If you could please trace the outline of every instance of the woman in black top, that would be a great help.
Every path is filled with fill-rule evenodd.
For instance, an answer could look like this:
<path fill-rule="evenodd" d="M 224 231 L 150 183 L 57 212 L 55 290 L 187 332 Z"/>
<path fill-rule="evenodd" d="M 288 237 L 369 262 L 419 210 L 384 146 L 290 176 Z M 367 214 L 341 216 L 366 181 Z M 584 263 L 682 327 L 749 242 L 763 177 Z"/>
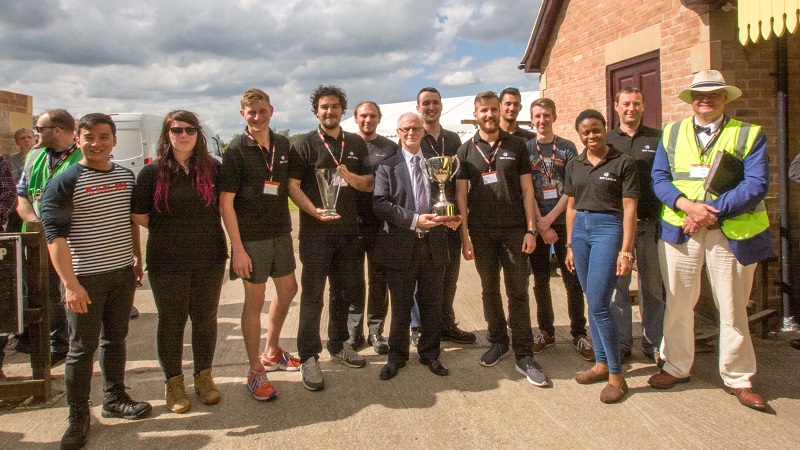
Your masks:
<path fill-rule="evenodd" d="M 192 405 L 185 392 L 182 368 L 183 336 L 187 318 L 191 317 L 195 391 L 205 404 L 216 404 L 221 397 L 210 375 L 217 338 L 217 311 L 227 256 L 226 242 L 219 215 L 217 181 L 220 164 L 209 155 L 199 119 L 194 113 L 178 110 L 167 114 L 160 135 L 157 160 L 144 167 L 138 176 L 132 198 L 132 221 L 148 229 L 146 260 L 149 278 L 159 316 L 157 335 L 157 353 L 166 378 L 165 395 L 167 407 L 177 413 L 188 411 Z"/>
<path fill-rule="evenodd" d="M 638 173 L 634 159 L 606 145 L 606 123 L 602 114 L 594 110 L 585 110 L 576 119 L 576 129 L 586 150 L 567 164 L 565 193 L 569 198 L 566 211 L 567 233 L 567 269 L 576 271 L 587 298 L 596 362 L 592 368 L 576 374 L 575 378 L 581 385 L 608 380 L 600 396 L 601 402 L 610 403 L 620 401 L 628 390 L 621 367 L 619 335 L 611 313 L 610 305 L 617 276 L 630 273 L 632 265 L 632 249 L 636 226 L 636 208 L 639 191 Z"/>

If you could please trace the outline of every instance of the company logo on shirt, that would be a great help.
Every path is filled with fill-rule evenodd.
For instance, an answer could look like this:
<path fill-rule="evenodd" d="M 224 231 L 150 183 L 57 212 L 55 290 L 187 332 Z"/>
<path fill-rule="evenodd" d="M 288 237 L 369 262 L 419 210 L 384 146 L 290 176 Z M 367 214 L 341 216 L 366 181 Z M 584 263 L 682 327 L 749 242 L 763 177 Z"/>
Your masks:
<path fill-rule="evenodd" d="M 619 180 L 618 179 L 608 172 L 604 172 L 602 176 L 599 177 L 600 180 L 603 180 L 615 182 Z"/>
<path fill-rule="evenodd" d="M 92 195 L 113 192 L 128 189 L 128 184 L 124 182 L 119 182 L 112 184 L 104 184 L 86 187 L 85 190 L 86 195 Z"/>
<path fill-rule="evenodd" d="M 504 152 L 498 159 L 503 160 L 516 160 L 516 157 L 508 155 L 508 152 Z"/>
<path fill-rule="evenodd" d="M 656 151 L 656 149 L 652 149 L 648 143 L 641 151 L 643 153 L 655 153 Z"/>

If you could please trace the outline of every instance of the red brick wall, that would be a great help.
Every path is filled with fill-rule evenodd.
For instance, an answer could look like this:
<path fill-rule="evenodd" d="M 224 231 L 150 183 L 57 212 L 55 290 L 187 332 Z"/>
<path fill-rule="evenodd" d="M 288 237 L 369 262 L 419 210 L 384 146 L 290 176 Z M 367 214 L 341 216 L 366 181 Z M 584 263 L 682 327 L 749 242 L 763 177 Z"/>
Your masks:
<path fill-rule="evenodd" d="M 23 115 L 30 116 L 31 113 L 30 108 L 30 97 L 26 95 L 7 91 L 0 91 L 0 153 L 8 155 L 19 152 L 13 138 L 13 133 L 20 128 L 13 119 Z M 26 123 L 25 127 L 30 128 L 30 124 Z"/>

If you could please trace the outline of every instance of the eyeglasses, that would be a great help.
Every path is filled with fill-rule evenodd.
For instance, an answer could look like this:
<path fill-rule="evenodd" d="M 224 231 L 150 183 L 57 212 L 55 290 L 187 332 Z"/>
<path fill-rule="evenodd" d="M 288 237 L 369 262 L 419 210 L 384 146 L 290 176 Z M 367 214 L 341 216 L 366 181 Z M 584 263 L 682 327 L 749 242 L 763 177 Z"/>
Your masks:
<path fill-rule="evenodd" d="M 35 131 L 40 133 L 45 129 L 49 129 L 60 128 L 62 127 L 56 126 L 38 126 L 38 125 L 33 127 Z"/>
<path fill-rule="evenodd" d="M 422 131 L 424 127 L 406 127 L 404 128 L 398 128 L 398 131 L 400 131 L 407 134 L 412 132 L 417 133 Z"/>
<path fill-rule="evenodd" d="M 170 126 L 169 131 L 172 135 L 179 136 L 185 132 L 187 135 L 192 136 L 196 134 L 198 130 L 198 128 L 194 127 L 171 127 Z"/>

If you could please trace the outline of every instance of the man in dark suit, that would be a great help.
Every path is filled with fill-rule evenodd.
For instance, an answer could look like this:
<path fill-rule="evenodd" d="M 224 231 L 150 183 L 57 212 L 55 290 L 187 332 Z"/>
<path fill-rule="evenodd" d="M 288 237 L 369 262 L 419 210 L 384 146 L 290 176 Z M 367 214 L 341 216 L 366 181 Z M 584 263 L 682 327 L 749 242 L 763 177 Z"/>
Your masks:
<path fill-rule="evenodd" d="M 418 344 L 419 362 L 428 366 L 433 373 L 443 376 L 448 374 L 448 368 L 439 360 L 440 350 L 441 310 L 444 270 L 449 259 L 446 233 L 443 225 L 457 228 L 459 221 L 443 222 L 435 221 L 436 214 L 431 213 L 431 183 L 424 175 L 420 166 L 423 126 L 421 117 L 414 113 L 407 113 L 400 116 L 397 130 L 403 151 L 384 161 L 377 169 L 373 198 L 374 214 L 385 223 L 377 236 L 376 249 L 379 264 L 384 267 L 391 295 L 392 311 L 388 361 L 380 373 L 380 378 L 386 380 L 393 378 L 409 359 L 409 334 L 410 314 L 416 287 L 421 323 L 421 334 Z"/>

